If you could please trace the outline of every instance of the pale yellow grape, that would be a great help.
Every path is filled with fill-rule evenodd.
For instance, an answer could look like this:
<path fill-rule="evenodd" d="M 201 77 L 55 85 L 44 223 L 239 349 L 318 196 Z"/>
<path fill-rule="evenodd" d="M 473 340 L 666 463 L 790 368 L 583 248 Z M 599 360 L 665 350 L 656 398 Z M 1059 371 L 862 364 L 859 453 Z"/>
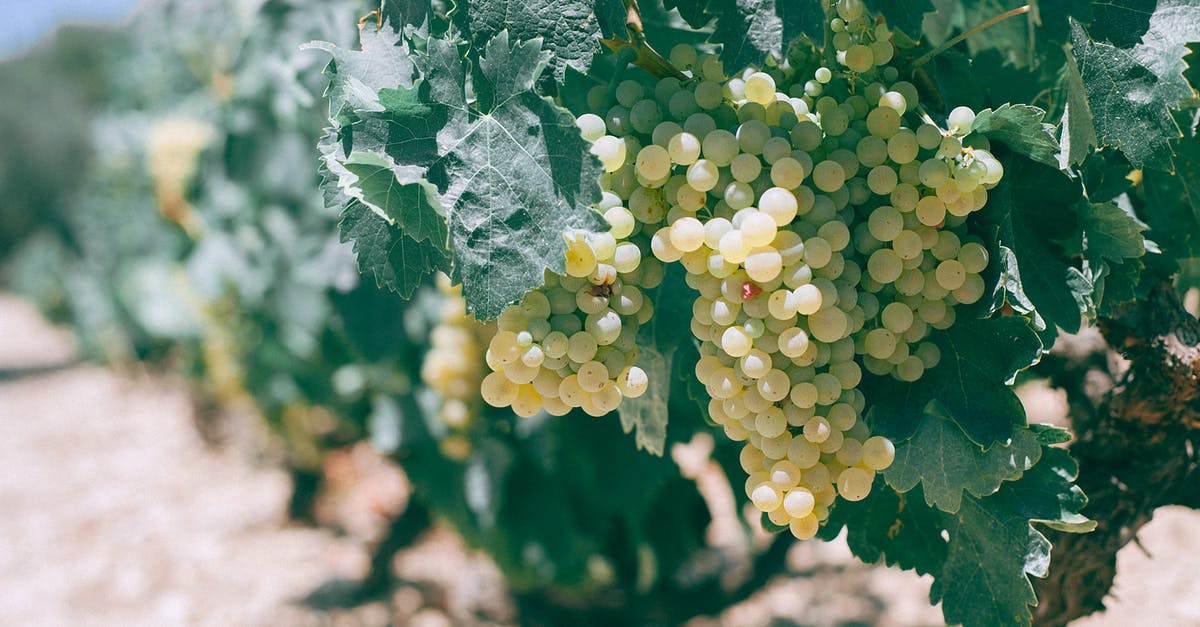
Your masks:
<path fill-rule="evenodd" d="M 880 107 L 872 110 L 868 115 L 866 121 L 869 132 L 873 135 L 886 140 L 896 135 L 900 128 L 900 115 L 893 109 L 886 107 Z"/>
<path fill-rule="evenodd" d="M 782 259 L 778 251 L 770 247 L 760 247 L 751 250 L 744 260 L 743 264 L 750 279 L 760 283 L 768 282 L 778 277 L 782 269 Z"/>
<path fill-rule="evenodd" d="M 873 477 L 872 473 L 860 468 L 853 467 L 844 469 L 839 475 L 837 481 L 837 489 L 839 494 L 848 501 L 859 501 L 865 498 L 869 494 Z"/>
<path fill-rule="evenodd" d="M 777 226 L 773 217 L 761 211 L 751 210 L 742 221 L 740 228 L 745 245 L 749 247 L 754 248 L 768 245 L 776 238 Z"/>
<path fill-rule="evenodd" d="M 684 132 L 680 132 L 671 137 L 667 146 L 670 159 L 675 163 L 687 166 L 691 165 L 697 161 L 701 153 L 701 142 L 699 138 L 690 133 Z"/>
<path fill-rule="evenodd" d="M 863 73 L 871 70 L 874 65 L 874 55 L 870 47 L 860 44 L 853 44 L 845 51 L 845 65 L 853 72 Z"/>
<path fill-rule="evenodd" d="M 668 175 L 670 171 L 671 161 L 668 151 L 660 146 L 651 144 L 642 148 L 637 154 L 636 167 L 639 173 L 644 177 L 651 180 L 658 180 Z"/>
<path fill-rule="evenodd" d="M 752 345 L 752 340 L 746 334 L 744 329 L 740 327 L 734 326 L 726 329 L 721 336 L 721 348 L 729 355 L 733 357 L 741 357 L 749 353 Z"/>
<path fill-rule="evenodd" d="M 957 257 L 966 272 L 972 274 L 978 274 L 984 271 L 988 264 L 989 256 L 986 248 L 980 244 L 975 242 L 969 242 L 960 246 Z"/>
<path fill-rule="evenodd" d="M 823 268 L 829 263 L 832 257 L 833 251 L 832 247 L 828 241 L 820 237 L 813 237 L 805 240 L 804 257 L 804 261 L 810 266 L 815 269 Z"/>
<path fill-rule="evenodd" d="M 577 379 L 580 386 L 583 390 L 589 393 L 594 393 L 599 391 L 608 380 L 608 372 L 602 363 L 595 361 L 589 361 L 580 365 L 577 374 Z"/>
<path fill-rule="evenodd" d="M 848 326 L 848 320 L 845 313 L 835 307 L 830 308 L 819 311 L 809 316 L 809 330 L 813 338 L 823 342 L 834 342 L 845 336 Z"/>
<path fill-rule="evenodd" d="M 947 259 L 938 265 L 936 271 L 936 278 L 939 285 L 945 289 L 953 291 L 961 287 L 966 279 L 966 273 L 963 264 L 955 259 Z"/>
<path fill-rule="evenodd" d="M 882 284 L 892 283 L 903 273 L 903 262 L 892 249 L 882 248 L 872 253 L 868 260 L 867 267 L 868 273 L 872 279 Z"/>
<path fill-rule="evenodd" d="M 807 540 L 816 536 L 820 523 L 816 517 L 811 514 L 797 518 L 793 518 L 789 525 L 789 529 L 793 536 L 800 540 Z"/>
<path fill-rule="evenodd" d="M 806 422 L 803 428 L 803 435 L 805 439 L 814 444 L 819 444 L 824 442 L 829 439 L 831 432 L 831 428 L 826 418 L 821 416 L 815 416 Z"/>
<path fill-rule="evenodd" d="M 791 490 L 784 496 L 783 503 L 783 507 L 787 514 L 794 518 L 799 519 L 805 518 L 811 514 L 815 505 L 815 499 L 811 491 L 805 488 L 796 488 Z"/>
<path fill-rule="evenodd" d="M 901 129 L 894 135 L 888 139 L 887 146 L 888 155 L 891 160 L 898 164 L 906 164 L 913 161 L 918 154 L 919 148 L 915 134 L 911 131 L 907 129 Z"/>
<path fill-rule="evenodd" d="M 919 171 L 919 178 L 922 184 L 928 187 L 935 189 L 945 183 L 949 178 L 949 171 L 944 161 L 937 158 L 933 158 L 922 162 Z"/>
<path fill-rule="evenodd" d="M 985 287 L 982 277 L 977 274 L 968 274 L 962 286 L 952 291 L 956 300 L 961 304 L 972 304 L 978 301 L 982 297 Z"/>
<path fill-rule="evenodd" d="M 707 192 L 715 188 L 718 182 L 720 174 L 717 164 L 707 159 L 700 159 L 691 164 L 688 169 L 686 175 L 688 183 L 691 187 L 702 192 Z"/>
<path fill-rule="evenodd" d="M 731 133 L 721 128 L 706 135 L 702 141 L 702 151 L 704 158 L 721 167 L 729 166 L 738 153 L 738 143 L 736 137 Z"/>
<path fill-rule="evenodd" d="M 611 381 L 606 380 L 599 391 L 595 392 L 591 397 L 592 402 L 601 413 L 607 413 L 616 409 L 620 404 L 622 400 L 622 394 L 618 386 Z"/>
<path fill-rule="evenodd" d="M 836 191 L 844 186 L 846 178 L 845 171 L 842 166 L 836 161 L 830 160 L 826 160 L 819 163 L 814 167 L 812 175 L 813 183 L 819 189 L 828 193 Z"/>
<path fill-rule="evenodd" d="M 735 264 L 743 262 L 751 249 L 745 241 L 743 234 L 740 230 L 734 229 L 723 234 L 720 239 L 718 246 L 720 254 L 728 261 Z"/>
<path fill-rule="evenodd" d="M 762 105 L 766 105 L 774 101 L 776 97 L 776 87 L 774 79 L 768 74 L 760 72 L 755 72 L 745 79 L 745 94 L 747 99 L 751 101 Z"/>
<path fill-rule="evenodd" d="M 744 373 L 748 376 L 755 379 L 762 377 L 771 371 L 772 363 L 770 356 L 766 352 L 756 349 L 751 349 L 748 353 L 739 360 L 739 365 Z"/>
<path fill-rule="evenodd" d="M 777 186 L 788 190 L 795 189 L 800 186 L 806 176 L 804 166 L 801 162 L 796 159 L 789 156 L 780 159 L 776 161 L 771 165 L 770 176 L 772 183 Z"/>
<path fill-rule="evenodd" d="M 619 272 L 623 274 L 635 271 L 639 266 L 641 262 L 642 256 L 641 250 L 637 245 L 630 242 L 623 242 L 616 247 L 613 257 L 613 267 Z"/>
<path fill-rule="evenodd" d="M 679 219 L 671 225 L 669 233 L 670 242 L 674 247 L 683 252 L 691 252 L 699 248 L 704 244 L 705 234 L 704 225 L 698 219 L 689 216 Z"/>
<path fill-rule="evenodd" d="M 616 172 L 624 165 L 626 157 L 626 146 L 624 141 L 616 137 L 609 135 L 605 135 L 596 140 L 590 148 L 590 152 L 595 155 L 601 160 L 606 172 Z"/>
<path fill-rule="evenodd" d="M 780 459 L 771 466 L 769 473 L 771 483 L 781 490 L 789 490 L 795 487 L 799 483 L 802 476 L 802 471 L 798 466 L 786 459 Z M 786 457 L 786 450 L 784 454 Z"/>
<path fill-rule="evenodd" d="M 909 382 L 914 382 L 920 379 L 924 372 L 924 365 L 921 359 L 914 355 L 909 355 L 899 364 L 897 364 L 895 371 L 896 377 L 902 381 Z"/>
<path fill-rule="evenodd" d="M 895 170 L 888 166 L 884 165 L 879 165 L 870 170 L 867 177 L 867 184 L 869 189 L 874 193 L 881 196 L 889 195 L 896 187 L 899 182 Z"/>
<path fill-rule="evenodd" d="M 886 329 L 882 328 L 870 330 L 865 338 L 864 344 L 867 354 L 878 359 L 887 359 L 894 353 L 897 345 L 897 340 L 894 334 Z"/>
<path fill-rule="evenodd" d="M 674 246 L 671 240 L 672 227 L 663 227 L 656 232 L 651 238 L 650 249 L 656 259 L 665 262 L 672 262 L 677 261 L 682 257 L 683 252 Z"/>
<path fill-rule="evenodd" d="M 570 360 L 576 363 L 583 363 L 591 360 L 595 355 L 598 349 L 598 345 L 595 339 L 592 335 L 583 331 L 579 331 L 570 336 L 568 343 L 567 356 Z"/>
<path fill-rule="evenodd" d="M 863 443 L 862 450 L 862 463 L 871 469 L 876 471 L 883 470 L 890 467 L 895 457 L 895 445 L 889 440 L 881 436 L 872 436 Z"/>
<path fill-rule="evenodd" d="M 794 290 L 797 300 L 797 313 L 804 315 L 811 315 L 817 312 L 822 306 L 822 296 L 820 290 L 815 286 L 810 284 L 800 286 Z"/>
<path fill-rule="evenodd" d="M 780 435 L 772 438 L 762 437 L 760 443 L 766 457 L 773 459 L 780 459 L 785 457 L 792 438 L 791 433 L 786 431 Z"/>
<path fill-rule="evenodd" d="M 565 270 L 567 274 L 574 277 L 585 277 L 591 274 L 596 268 L 597 260 L 594 252 L 583 238 L 568 238 L 567 243 Z"/>
<path fill-rule="evenodd" d="M 531 385 L 520 385 L 516 396 L 511 405 L 513 412 L 523 418 L 529 418 L 537 414 L 542 410 L 543 402 L 541 395 L 537 393 Z"/>
<path fill-rule="evenodd" d="M 787 397 L 790 391 L 790 379 L 783 370 L 773 369 L 765 376 L 758 380 L 757 389 L 760 395 L 769 402 L 777 402 L 782 400 Z"/>
<path fill-rule="evenodd" d="M 960 106 L 953 109 L 948 116 L 947 123 L 951 132 L 956 135 L 962 136 L 970 132 L 976 116 L 974 111 L 968 107 Z"/>
<path fill-rule="evenodd" d="M 785 356 L 791 358 L 799 357 L 809 348 L 810 341 L 806 332 L 802 329 L 794 327 L 780 334 L 777 341 L 779 352 Z"/>
<path fill-rule="evenodd" d="M 776 407 L 770 407 L 767 411 L 758 414 L 755 419 L 755 430 L 761 435 L 766 438 L 773 438 L 783 433 L 787 427 L 787 422 L 782 410 Z"/>
<path fill-rule="evenodd" d="M 768 483 L 765 483 L 753 488 L 749 495 L 752 502 L 760 511 L 769 512 L 776 510 L 782 505 L 782 498 L 778 490 Z"/>
<path fill-rule="evenodd" d="M 882 310 L 880 319 L 885 328 L 894 333 L 902 333 L 908 330 L 913 324 L 913 310 L 903 303 L 893 302 L 888 305 Z"/>
<path fill-rule="evenodd" d="M 889 242 L 894 240 L 903 230 L 904 223 L 902 214 L 893 207 L 887 205 L 883 205 L 873 210 L 867 221 L 869 232 L 873 237 L 882 242 Z"/>
<path fill-rule="evenodd" d="M 518 386 L 507 378 L 504 374 L 497 372 L 492 372 L 481 381 L 481 396 L 485 402 L 494 407 L 506 407 L 511 405 L 516 399 L 519 391 Z"/>
<path fill-rule="evenodd" d="M 940 225 L 944 222 L 946 213 L 946 204 L 936 196 L 927 196 L 922 198 L 917 204 L 915 211 L 917 217 L 921 224 L 932 227 L 936 227 Z"/>
<path fill-rule="evenodd" d="M 794 194 L 787 189 L 780 187 L 772 187 L 763 192 L 759 200 L 759 208 L 760 212 L 771 218 L 776 227 L 782 227 L 791 223 L 796 217 L 798 210 L 798 203 Z"/>
<path fill-rule="evenodd" d="M 719 107 L 723 99 L 723 89 L 719 83 L 711 80 L 707 80 L 697 85 L 695 91 L 695 98 L 697 103 L 702 109 L 711 110 Z"/>

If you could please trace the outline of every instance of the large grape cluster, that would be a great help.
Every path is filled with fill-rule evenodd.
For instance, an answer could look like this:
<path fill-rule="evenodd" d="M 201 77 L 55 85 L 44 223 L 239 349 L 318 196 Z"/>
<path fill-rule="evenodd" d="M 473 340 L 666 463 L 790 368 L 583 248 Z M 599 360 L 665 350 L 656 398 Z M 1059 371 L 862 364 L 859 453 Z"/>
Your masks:
<path fill-rule="evenodd" d="M 741 454 L 748 498 L 776 524 L 789 527 L 798 538 L 812 538 L 838 496 L 853 501 L 867 497 L 877 472 L 892 463 L 895 449 L 888 439 L 872 434 L 862 418 L 868 400 L 858 388 L 865 370 L 912 383 L 940 361 L 939 347 L 926 339 L 931 329 L 948 328 L 955 320 L 954 304 L 976 302 L 983 295 L 987 249 L 965 235 L 964 218 L 986 204 L 988 188 L 998 182 L 1004 170 L 979 139 L 964 146 L 975 116 L 967 107 L 952 110 L 944 131 L 917 107 L 917 90 L 888 65 L 895 51 L 887 27 L 869 22 L 859 0 L 840 0 L 832 27 L 837 67 L 823 67 L 782 94 L 771 74 L 751 70 L 727 80 L 717 58 L 680 45 L 669 56 L 687 79 L 666 78 L 648 86 L 631 79 L 616 86 L 616 103 L 603 116 L 581 115 L 579 126 L 607 170 L 605 185 L 620 196 L 650 236 L 650 249 L 661 262 L 681 262 L 700 297 L 694 302 L 692 330 L 703 346 L 696 373 L 712 397 L 708 412 L 732 440 L 747 442 Z"/>

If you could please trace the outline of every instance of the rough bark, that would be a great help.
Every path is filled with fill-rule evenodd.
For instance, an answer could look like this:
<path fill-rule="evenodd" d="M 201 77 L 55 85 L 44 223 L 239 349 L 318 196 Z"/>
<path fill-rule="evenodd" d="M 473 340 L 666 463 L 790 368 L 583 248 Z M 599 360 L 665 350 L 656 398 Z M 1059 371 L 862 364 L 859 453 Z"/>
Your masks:
<path fill-rule="evenodd" d="M 1035 625 L 1056 626 L 1103 609 L 1103 600 L 1112 586 L 1116 569 L 1116 555 L 1152 517 L 1156 508 L 1169 505 L 1200 506 L 1200 482 L 1196 445 L 1200 443 L 1200 323 L 1182 307 L 1171 284 L 1154 287 L 1149 296 L 1114 317 L 1100 319 L 1098 326 L 1108 349 L 1081 349 L 1079 340 L 1064 339 L 1044 364 L 1054 386 L 1067 391 L 1071 418 L 1077 439 L 1070 447 L 1081 468 L 1078 483 L 1090 498 L 1085 512 L 1099 524 L 1092 534 L 1055 534 L 1050 575 L 1036 582 L 1040 603 L 1035 616 Z"/>

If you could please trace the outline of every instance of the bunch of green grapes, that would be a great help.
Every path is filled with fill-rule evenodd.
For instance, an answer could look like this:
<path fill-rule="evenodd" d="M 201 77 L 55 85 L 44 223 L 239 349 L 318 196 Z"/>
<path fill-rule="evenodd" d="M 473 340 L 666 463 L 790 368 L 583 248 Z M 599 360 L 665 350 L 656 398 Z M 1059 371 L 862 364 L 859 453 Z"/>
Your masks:
<path fill-rule="evenodd" d="M 498 319 L 498 329 L 484 357 L 492 372 L 483 379 L 481 389 L 484 400 L 495 407 L 511 407 L 518 416 L 530 417 L 542 411 L 560 417 L 576 407 L 595 417 L 614 411 L 623 399 L 641 396 L 649 386 L 646 373 L 636 365 L 638 325 L 646 323 L 653 314 L 653 306 L 645 291 L 657 287 L 663 279 L 664 266 L 644 254 L 645 244 L 631 210 L 624 206 L 625 198 L 606 190 L 598 207 L 610 226 L 608 233 L 572 232 L 566 234 L 566 275 L 546 274 L 544 286 L 527 294 L 518 304 L 508 307 Z"/>
<path fill-rule="evenodd" d="M 442 298 L 437 323 L 431 332 L 430 347 L 423 359 L 420 372 L 423 383 L 436 394 L 441 404 L 438 410 L 438 418 L 451 430 L 451 434 L 440 441 L 442 451 L 449 459 L 464 460 L 470 453 L 470 441 L 464 434 L 469 428 L 473 418 L 480 413 L 480 386 L 484 376 L 484 351 L 495 331 L 494 325 L 479 323 L 468 311 L 460 287 L 452 285 L 448 276 L 439 273 L 435 281 Z"/>
<path fill-rule="evenodd" d="M 682 263 L 699 294 L 690 327 L 703 346 L 696 373 L 712 397 L 708 412 L 732 440 L 747 442 L 741 456 L 749 499 L 773 521 L 803 539 L 813 537 L 837 498 L 860 500 L 868 495 L 876 472 L 890 466 L 895 453 L 891 441 L 871 433 L 862 416 L 868 401 L 858 388 L 864 370 L 913 382 L 941 359 L 937 346 L 925 340 L 930 330 L 952 325 L 955 304 L 976 302 L 982 295 L 987 249 L 965 235 L 964 218 L 987 203 L 987 189 L 998 182 L 1004 171 L 980 140 L 964 145 L 975 115 L 967 108 L 954 109 L 944 131 L 919 114 L 916 89 L 888 65 L 894 53 L 889 30 L 868 20 L 860 0 L 840 0 L 832 25 L 837 68 L 822 68 L 784 94 L 770 75 L 750 69 L 728 80 L 718 58 L 681 45 L 670 52 L 670 61 L 687 76 L 648 83 L 628 79 L 615 87 L 616 102 L 602 115 L 581 115 L 578 124 L 607 170 L 605 187 L 625 201 L 658 261 Z M 596 107 L 608 94 L 600 87 L 588 97 Z"/>

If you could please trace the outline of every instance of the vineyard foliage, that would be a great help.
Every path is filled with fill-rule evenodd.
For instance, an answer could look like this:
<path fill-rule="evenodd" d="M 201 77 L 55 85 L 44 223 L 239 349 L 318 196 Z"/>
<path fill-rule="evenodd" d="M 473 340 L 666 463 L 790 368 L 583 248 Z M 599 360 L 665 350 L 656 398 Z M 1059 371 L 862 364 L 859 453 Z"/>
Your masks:
<path fill-rule="evenodd" d="M 89 121 L 85 163 L 48 166 L 73 172 L 45 217 L 0 222 L 7 282 L 75 329 L 88 356 L 118 364 L 150 359 L 185 372 L 207 400 L 253 407 L 278 436 L 298 485 L 292 513 L 306 516 L 326 452 L 367 438 L 402 465 L 419 504 L 495 558 L 515 592 L 568 616 L 672 622 L 719 611 L 783 569 L 782 550 L 796 537 L 845 538 L 860 559 L 933 575 L 932 598 L 952 625 L 1030 624 L 1037 601 L 1031 580 L 1053 569 L 1046 529 L 1083 534 L 1094 528 L 1063 428 L 1030 423 L 1012 385 L 1065 335 L 1124 312 L 1158 286 L 1193 287 L 1200 250 L 1200 163 L 1194 47 L 1200 39 L 1200 3 L 1190 0 L 1036 2 L 958 0 L 646 0 L 436 1 L 205 0 L 150 7 L 102 47 L 103 109 Z M 742 508 L 757 513 L 744 527 L 754 575 L 732 591 L 721 580 L 734 555 L 705 541 L 710 518 L 704 498 L 666 453 L 700 434 L 713 434 L 714 452 Z M 748 373 L 761 352 L 787 385 L 778 400 Z M 844 304 L 839 328 L 798 300 L 801 294 Z M 762 403 L 757 432 L 731 416 L 733 397 Z M 901 250 L 891 223 L 917 240 L 915 256 L 875 261 L 878 250 Z M 646 197 L 699 189 L 690 211 L 668 198 L 656 212 Z M 797 164 L 791 204 L 767 193 L 790 179 L 780 161 Z M 742 308 L 714 336 L 717 300 Z M 756 341 L 803 335 L 804 348 L 764 348 Z M 779 533 L 765 550 L 750 541 L 758 526 Z M 726 244 L 728 231 L 755 238 L 771 245 Z M 746 261 L 762 247 L 781 261 Z"/>

